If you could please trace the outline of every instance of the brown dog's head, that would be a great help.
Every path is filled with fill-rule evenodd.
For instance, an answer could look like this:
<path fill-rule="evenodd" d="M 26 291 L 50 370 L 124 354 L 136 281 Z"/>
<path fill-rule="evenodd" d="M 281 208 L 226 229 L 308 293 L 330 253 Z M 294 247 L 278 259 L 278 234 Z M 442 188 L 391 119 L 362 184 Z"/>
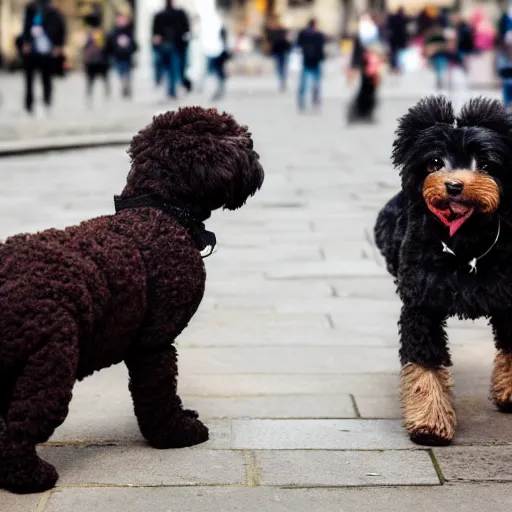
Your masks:
<path fill-rule="evenodd" d="M 216 109 L 204 109 L 200 107 L 186 107 L 154 117 L 153 122 L 138 133 L 133 139 L 128 150 L 132 164 L 122 196 L 131 196 L 152 193 L 166 200 L 176 200 L 186 205 L 212 210 L 220 208 L 237 209 L 262 186 L 264 174 L 258 155 L 253 149 L 253 142 L 246 126 L 238 125 L 231 115 L 218 113 Z"/>
<path fill-rule="evenodd" d="M 450 101 L 442 97 L 433 97 L 420 101 L 400 120 L 393 152 L 394 165 L 401 169 L 402 187 L 410 202 L 423 202 L 431 213 L 443 224 L 448 227 L 450 236 L 454 236 L 469 219 L 490 219 L 500 211 L 509 211 L 510 207 L 512 187 L 512 121 L 499 101 L 479 98 L 469 101 L 456 118 Z"/>

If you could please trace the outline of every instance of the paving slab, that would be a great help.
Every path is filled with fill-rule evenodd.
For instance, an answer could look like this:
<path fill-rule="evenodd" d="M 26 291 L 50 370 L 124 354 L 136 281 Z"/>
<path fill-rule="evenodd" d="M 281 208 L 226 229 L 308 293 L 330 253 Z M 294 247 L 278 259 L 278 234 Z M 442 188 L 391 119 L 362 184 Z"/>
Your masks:
<path fill-rule="evenodd" d="M 282 345 L 303 346 L 333 345 L 338 346 L 344 342 L 340 332 L 335 330 L 330 326 L 327 316 L 323 327 L 285 327 L 281 326 L 256 330 L 247 330 L 244 326 L 238 325 L 230 327 L 225 326 L 214 329 L 205 325 L 197 326 L 190 326 L 178 337 L 177 346 L 203 347 L 264 346 L 278 346 Z M 373 344 L 386 344 L 386 340 L 374 337 L 362 341 Z M 397 344 L 396 339 L 392 339 L 390 344 Z M 361 342 L 360 338 L 356 341 Z"/>
<path fill-rule="evenodd" d="M 199 412 L 202 418 L 342 418 L 355 418 L 356 414 L 351 397 L 347 395 L 329 395 L 325 396 L 311 395 L 278 395 L 272 396 L 266 395 L 264 396 L 218 398 L 214 397 L 182 397 L 186 404 Z"/>
<path fill-rule="evenodd" d="M 409 440 L 399 421 L 385 420 L 233 420 L 232 427 L 232 447 L 237 449 L 280 450 L 314 449 L 341 450 L 409 449 L 416 447 Z"/>
<path fill-rule="evenodd" d="M 441 485 L 428 451 L 331 451 L 313 450 L 303 451 L 296 450 L 292 451 L 256 451 L 256 463 L 261 472 L 260 485 L 300 487 L 313 487 L 317 486 L 334 487 L 394 485 Z"/>
<path fill-rule="evenodd" d="M 434 449 L 434 454 L 443 476 L 449 482 L 458 482 L 462 481 L 473 482 L 512 482 L 512 474 L 510 470 L 512 466 L 512 447 L 497 446 L 473 446 L 461 447 L 451 446 L 444 449 Z"/>
<path fill-rule="evenodd" d="M 374 262 L 369 260 L 354 260 L 352 261 L 333 261 L 315 262 L 293 263 L 283 266 L 276 265 L 274 270 L 265 273 L 268 279 L 284 280 L 322 278 L 366 277 L 382 277 L 386 272 Z"/>
<path fill-rule="evenodd" d="M 113 485 L 158 486 L 213 485 L 246 484 L 245 460 L 242 452 L 224 450 L 190 449 L 157 450 L 150 447 L 129 446 L 125 447 L 104 446 L 106 447 L 42 447 L 39 452 L 42 458 L 55 465 L 60 474 L 59 485 Z"/>
<path fill-rule="evenodd" d="M 206 293 L 215 295 L 216 297 L 244 295 L 250 297 L 255 296 L 259 297 L 264 296 L 268 303 L 268 297 L 300 297 L 319 298 L 332 296 L 332 289 L 329 284 L 315 281 L 306 286 L 300 282 L 287 282 L 283 283 L 279 282 L 266 280 L 263 276 L 256 278 L 240 278 L 235 280 L 231 279 L 218 280 L 214 278 L 208 281 L 206 285 Z"/>
<path fill-rule="evenodd" d="M 395 292 L 395 286 L 391 277 L 384 277 L 378 278 L 357 278 L 335 279 L 329 281 L 334 290 L 337 297 L 357 299 L 375 299 L 399 302 Z M 325 250 L 327 248 L 321 247 Z"/>
<path fill-rule="evenodd" d="M 276 310 L 280 313 L 286 314 L 301 313 L 321 313 L 333 315 L 335 326 L 342 328 L 349 326 L 368 323 L 368 311 L 372 311 L 372 320 L 377 324 L 384 322 L 390 323 L 396 326 L 399 316 L 400 310 L 400 302 L 393 300 L 384 301 L 380 300 L 345 298 L 332 296 L 328 298 L 317 298 L 313 301 L 299 297 L 295 297 L 284 300 L 277 298 L 276 303 Z"/>
<path fill-rule="evenodd" d="M 36 512 L 42 496 L 41 494 L 27 495 L 22 496 L 13 494 L 0 490 L 0 512 Z"/>
<path fill-rule="evenodd" d="M 269 395 L 321 393 L 332 394 L 373 393 L 377 394 L 388 395 L 398 392 L 398 372 L 392 373 L 361 373 L 331 375 L 313 374 L 289 374 L 285 375 L 271 374 L 259 374 L 189 375 L 182 377 L 179 382 L 179 386 L 183 394 L 199 396 L 212 396 Z"/>
<path fill-rule="evenodd" d="M 400 367 L 398 363 L 396 351 L 393 347 L 356 347 L 352 346 L 336 347 L 292 347 L 286 346 L 272 347 L 235 347 L 193 348 L 183 347 L 180 351 L 180 371 L 184 374 L 228 374 L 233 373 L 290 374 L 294 373 L 311 374 L 334 373 L 344 374 L 359 371 L 362 365 L 367 373 L 373 373 L 399 371 Z"/>
<path fill-rule="evenodd" d="M 261 512 L 263 504 L 265 510 L 276 512 L 309 512 L 313 511 L 332 512 L 407 512 L 413 510 L 419 512 L 480 512 L 487 509 L 496 512 L 509 512 L 512 499 L 512 486 L 500 484 L 471 486 L 462 484 L 457 486 L 426 486 L 402 488 L 303 489 L 254 488 L 219 487 L 191 488 L 114 489 L 110 488 L 82 489 L 63 489 L 52 494 L 44 512 L 89 512 L 93 510 L 99 512 L 138 512 L 147 510 L 153 512 L 167 512 L 177 510 L 185 512 Z"/>
<path fill-rule="evenodd" d="M 280 314 L 276 311 L 268 311 L 268 308 L 261 311 L 232 308 L 228 310 L 210 310 L 200 311 L 192 320 L 191 325 L 198 326 L 202 325 L 213 326 L 212 330 L 218 326 L 223 326 L 236 328 L 238 325 L 243 326 L 249 331 L 254 328 L 261 330 L 263 326 L 268 329 L 280 327 L 331 327 L 328 319 L 323 313 Z"/>

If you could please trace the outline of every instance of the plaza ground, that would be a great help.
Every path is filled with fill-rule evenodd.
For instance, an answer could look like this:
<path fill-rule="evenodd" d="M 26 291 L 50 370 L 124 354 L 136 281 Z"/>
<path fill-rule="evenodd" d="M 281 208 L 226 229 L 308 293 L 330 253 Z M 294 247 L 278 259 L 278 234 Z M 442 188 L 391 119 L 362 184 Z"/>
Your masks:
<path fill-rule="evenodd" d="M 41 495 L 16 496 L 0 492 L 0 512 L 279 512 L 454 511 L 509 510 L 512 497 L 512 417 L 497 413 L 488 399 L 489 376 L 494 352 L 491 333 L 485 322 L 449 322 L 459 426 L 453 446 L 431 450 L 411 444 L 401 426 L 397 394 L 399 366 L 396 324 L 400 305 L 373 242 L 372 228 L 378 209 L 399 189 L 399 178 L 388 162 L 396 121 L 416 99 L 432 91 L 433 78 L 427 73 L 390 80 L 384 86 L 377 125 L 345 127 L 344 105 L 351 93 L 333 64 L 326 74 L 324 107 L 319 112 L 296 113 L 293 81 L 290 93 L 278 94 L 272 77 L 232 79 L 228 98 L 218 105 L 249 125 L 266 172 L 264 188 L 237 212 L 215 212 L 206 226 L 217 234 L 218 251 L 205 261 L 208 275 L 205 299 L 188 329 L 177 340 L 180 357 L 179 389 L 186 406 L 197 409 L 211 430 L 211 441 L 191 449 L 159 451 L 148 448 L 138 430 L 127 386 L 127 373 L 123 365 L 105 370 L 76 385 L 69 417 L 39 453 L 61 473 L 57 489 Z M 0 237 L 51 226 L 62 227 L 94 216 L 113 213 L 113 196 L 122 189 L 129 165 L 125 146 L 3 158 L 0 176 Z M 133 105 L 116 98 L 108 106 L 99 101 L 92 113 L 82 104 L 82 78 L 76 75 L 59 84 L 59 102 L 48 121 L 21 117 L 20 77 L 7 77 L 4 83 L 0 137 L 3 141 L 49 139 L 75 134 L 132 133 L 150 121 L 152 113 L 175 107 L 157 96 L 147 75 L 139 74 Z M 208 104 L 203 94 L 195 94 L 177 104 Z"/>

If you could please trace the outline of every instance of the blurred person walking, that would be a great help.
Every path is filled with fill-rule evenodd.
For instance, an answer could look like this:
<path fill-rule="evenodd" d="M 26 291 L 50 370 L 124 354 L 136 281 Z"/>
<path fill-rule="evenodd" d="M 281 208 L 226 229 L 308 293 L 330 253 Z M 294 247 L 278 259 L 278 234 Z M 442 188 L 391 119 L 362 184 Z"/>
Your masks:
<path fill-rule="evenodd" d="M 320 106 L 321 68 L 322 63 L 325 59 L 325 45 L 326 39 L 324 34 L 318 30 L 318 25 L 317 20 L 313 18 L 308 23 L 307 27 L 300 32 L 297 39 L 297 45 L 301 52 L 303 61 L 298 94 L 298 106 L 301 111 L 305 109 L 306 95 L 309 88 L 309 82 L 311 82 L 312 96 L 312 102 L 315 107 Z"/>
<path fill-rule="evenodd" d="M 213 101 L 220 100 L 225 94 L 227 77 L 225 68 L 226 64 L 230 57 L 227 40 L 227 33 L 223 21 L 216 8 L 215 0 L 204 0 L 196 3 L 199 11 L 201 21 L 200 38 L 204 54 L 206 58 L 206 76 L 214 75 L 217 80 L 217 88 L 212 98 Z"/>
<path fill-rule="evenodd" d="M 452 16 L 452 27 L 456 30 L 457 42 L 457 51 L 461 60 L 464 71 L 467 73 L 468 69 L 468 59 L 474 50 L 474 36 L 472 27 L 463 17 L 460 13 L 454 13 Z"/>
<path fill-rule="evenodd" d="M 359 71 L 360 81 L 359 88 L 355 98 L 349 105 L 348 118 L 348 123 L 352 123 L 357 121 L 368 122 L 374 122 L 374 113 L 377 102 L 377 91 L 381 81 L 381 69 L 383 62 L 383 47 L 378 27 L 373 20 L 369 13 L 363 13 L 359 19 L 357 36 L 355 37 L 351 62 L 349 69 L 349 81 L 350 83 Z"/>
<path fill-rule="evenodd" d="M 445 82 L 448 65 L 448 59 L 446 47 L 447 40 L 446 42 L 445 32 L 440 22 L 438 20 L 428 31 L 425 35 L 424 53 L 435 73 L 436 81 L 436 88 L 439 90 L 445 86 Z"/>
<path fill-rule="evenodd" d="M 512 29 L 506 32 L 501 43 L 497 53 L 497 66 L 498 74 L 501 80 L 502 86 L 502 94 L 503 102 L 509 112 L 512 110 Z"/>
<path fill-rule="evenodd" d="M 21 41 L 25 79 L 25 109 L 29 114 L 33 114 L 34 94 L 34 79 L 37 73 L 40 73 L 43 87 L 43 100 L 48 113 L 52 104 L 53 96 L 53 77 L 58 66 L 63 64 L 63 47 L 66 35 L 66 28 L 63 16 L 56 8 L 52 6 L 50 0 L 37 0 L 29 3 L 25 8 Z"/>
<path fill-rule="evenodd" d="M 390 67 L 392 72 L 396 73 L 400 73 L 399 56 L 400 52 L 404 50 L 407 46 L 408 40 L 407 26 L 408 22 L 404 8 L 400 7 L 395 14 L 390 14 L 387 21 L 387 31 L 386 29 L 389 44 L 390 60 Z"/>
<path fill-rule="evenodd" d="M 474 40 L 474 50 L 478 52 L 484 52 L 492 50 L 494 48 L 496 40 L 496 31 L 492 23 L 489 19 L 484 9 L 482 8 L 477 8 L 472 15 L 470 19 L 470 24 L 472 28 Z"/>
<path fill-rule="evenodd" d="M 108 99 L 110 95 L 110 88 L 109 75 L 111 50 L 108 36 L 101 26 L 102 20 L 100 11 L 96 9 L 91 13 L 85 19 L 87 26 L 86 30 L 85 43 L 83 49 L 83 56 L 86 80 L 86 97 L 88 104 L 92 103 L 94 83 L 98 77 L 103 80 L 105 89 L 105 95 Z"/>
<path fill-rule="evenodd" d="M 165 74 L 167 77 L 167 94 L 169 98 L 176 98 L 177 94 L 176 90 L 178 84 L 182 84 L 189 92 L 191 88 L 191 83 L 185 76 L 185 72 L 188 43 L 190 32 L 190 24 L 186 12 L 182 9 L 174 8 L 174 0 L 166 0 L 164 9 L 156 14 L 153 21 L 152 35 L 152 39 L 155 56 L 155 81 L 158 85 Z"/>
<path fill-rule="evenodd" d="M 122 89 L 122 97 L 127 98 L 132 98 L 132 80 L 133 56 L 138 48 L 137 44 L 133 36 L 133 27 L 128 16 L 120 12 L 116 14 L 114 29 L 109 34 L 107 44 L 113 60 L 114 67 L 121 81 Z"/>
<path fill-rule="evenodd" d="M 283 26 L 278 18 L 274 18 L 269 25 L 267 32 L 267 38 L 270 48 L 270 52 L 275 62 L 277 75 L 279 82 L 280 90 L 285 91 L 287 86 L 288 68 L 289 57 L 291 48 L 291 44 L 288 38 L 288 30 Z"/>

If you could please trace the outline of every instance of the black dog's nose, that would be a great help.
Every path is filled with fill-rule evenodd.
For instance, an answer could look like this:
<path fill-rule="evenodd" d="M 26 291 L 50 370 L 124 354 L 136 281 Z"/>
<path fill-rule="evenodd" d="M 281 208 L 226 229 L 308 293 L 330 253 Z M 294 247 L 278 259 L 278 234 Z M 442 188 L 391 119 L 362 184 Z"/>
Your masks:
<path fill-rule="evenodd" d="M 459 182 L 451 181 L 445 183 L 446 189 L 449 195 L 457 196 L 460 195 L 464 188 L 463 183 Z"/>

